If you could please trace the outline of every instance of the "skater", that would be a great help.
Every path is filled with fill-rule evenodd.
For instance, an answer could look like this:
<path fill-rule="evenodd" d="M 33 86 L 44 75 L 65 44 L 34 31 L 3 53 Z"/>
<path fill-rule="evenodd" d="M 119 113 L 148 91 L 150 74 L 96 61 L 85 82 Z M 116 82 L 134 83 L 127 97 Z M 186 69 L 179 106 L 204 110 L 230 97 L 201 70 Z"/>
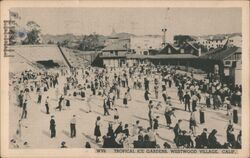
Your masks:
<path fill-rule="evenodd" d="M 174 113 L 175 110 L 168 106 L 165 108 L 165 113 L 164 113 L 167 125 L 168 128 L 169 126 L 169 129 L 172 123 L 171 116 L 174 115 L 172 116 L 176 117 Z"/>
<path fill-rule="evenodd" d="M 71 138 L 76 137 L 76 117 L 74 114 L 73 117 L 70 122 L 70 134 L 71 132 L 70 136 L 71 134 Z"/>
<path fill-rule="evenodd" d="M 191 98 L 189 94 L 188 93 L 187 91 L 185 95 L 184 96 L 185 112 L 187 110 L 187 106 L 188 107 L 189 112 L 191 112 L 190 107 L 190 100 Z"/>
<path fill-rule="evenodd" d="M 62 103 L 64 99 L 62 95 L 61 96 L 59 99 L 58 106 L 54 109 L 59 109 L 60 112 L 62 109 Z"/>
<path fill-rule="evenodd" d="M 90 103 L 92 99 L 92 95 L 91 93 L 87 99 L 88 113 L 90 113 L 92 111 Z"/>
<path fill-rule="evenodd" d="M 45 101 L 46 114 L 50 114 L 49 111 L 49 97 L 48 95 Z"/>
<path fill-rule="evenodd" d="M 99 137 L 101 136 L 100 125 L 101 127 L 101 123 L 100 120 L 101 122 L 101 118 L 99 115 L 96 120 L 95 125 L 94 135 L 96 138 L 96 143 L 100 142 Z"/>
<path fill-rule="evenodd" d="M 196 136 L 196 128 L 197 126 L 195 117 L 195 113 L 193 112 L 190 113 L 189 127 L 194 137 Z"/>
<path fill-rule="evenodd" d="M 108 106 L 109 100 L 107 97 L 105 97 L 103 105 L 104 111 L 104 116 L 109 115 L 110 115 L 108 109 L 109 111 L 109 104 Z"/>
<path fill-rule="evenodd" d="M 128 102 L 128 97 L 127 92 L 125 92 L 123 100 L 124 107 L 127 108 L 128 108 L 128 104 L 127 106 Z"/>
<path fill-rule="evenodd" d="M 25 100 L 22 107 L 23 111 L 22 112 L 21 119 L 25 118 L 26 120 L 27 116 L 27 100 L 25 98 Z"/>
<path fill-rule="evenodd" d="M 52 138 L 56 137 L 56 126 L 53 114 L 51 117 L 50 123 L 51 137 Z"/>

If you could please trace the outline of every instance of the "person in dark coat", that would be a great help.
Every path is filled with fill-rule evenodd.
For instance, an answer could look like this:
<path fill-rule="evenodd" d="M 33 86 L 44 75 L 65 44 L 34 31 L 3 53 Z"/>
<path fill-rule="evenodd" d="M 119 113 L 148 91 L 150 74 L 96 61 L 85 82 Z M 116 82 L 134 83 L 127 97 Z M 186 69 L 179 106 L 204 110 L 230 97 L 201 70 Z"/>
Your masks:
<path fill-rule="evenodd" d="M 167 126 L 168 127 L 170 127 L 172 123 L 171 116 L 173 115 L 175 117 L 174 113 L 175 109 L 173 109 L 170 107 L 166 107 L 164 115 L 166 120 Z"/>
<path fill-rule="evenodd" d="M 220 148 L 221 146 L 222 145 L 218 142 L 216 137 L 217 131 L 216 129 L 213 129 L 211 133 L 209 134 L 208 139 L 208 148 L 213 149 Z"/>
<path fill-rule="evenodd" d="M 59 99 L 58 106 L 55 108 L 60 110 L 58 111 L 61 111 L 62 107 L 62 102 L 64 99 L 62 95 Z"/>
<path fill-rule="evenodd" d="M 204 128 L 202 133 L 200 134 L 202 135 L 198 135 L 195 139 L 196 144 L 195 148 L 201 149 L 202 148 L 206 148 L 208 144 L 207 134 L 207 130 L 208 129 Z"/>
<path fill-rule="evenodd" d="M 184 98 L 185 110 L 186 112 L 188 106 L 189 111 L 190 112 L 191 112 L 190 107 L 190 101 L 191 97 L 190 96 L 187 91 L 186 94 L 185 93 Z"/>
<path fill-rule="evenodd" d="M 19 107 L 22 107 L 23 103 L 23 97 L 24 99 L 23 91 L 21 89 L 19 96 L 18 94 Z"/>
<path fill-rule="evenodd" d="M 127 103 L 128 105 L 128 96 L 127 92 L 125 92 L 123 100 L 123 103 L 124 107 L 128 108 L 126 107 L 128 107 Z"/>
<path fill-rule="evenodd" d="M 143 140 L 143 136 L 142 135 L 138 135 L 138 140 L 133 142 L 134 148 L 143 148 L 144 143 Z"/>
<path fill-rule="evenodd" d="M 25 98 L 25 100 L 22 107 L 23 111 L 22 112 L 21 119 L 26 118 L 27 118 L 27 100 Z"/>
<path fill-rule="evenodd" d="M 115 133 L 116 136 L 123 131 L 122 122 L 120 122 L 114 133 Z"/>
<path fill-rule="evenodd" d="M 153 120 L 152 116 L 153 118 L 152 113 L 152 108 L 149 108 L 148 116 L 149 118 L 149 124 L 151 129 L 153 126 Z"/>
<path fill-rule="evenodd" d="M 175 126 L 173 130 L 175 135 L 174 141 L 177 147 L 179 147 L 180 142 L 179 138 L 180 140 L 180 135 L 182 130 L 180 128 L 180 124 L 182 121 L 183 120 L 178 120 L 178 121 Z"/>
<path fill-rule="evenodd" d="M 235 140 L 236 142 L 235 137 L 233 133 L 234 130 L 233 125 L 231 122 L 231 120 L 229 120 L 229 124 L 228 124 L 226 132 L 227 136 L 227 141 L 230 145 L 232 148 L 235 144 Z"/>
<path fill-rule="evenodd" d="M 53 114 L 51 117 L 50 123 L 51 137 L 52 138 L 56 137 L 56 126 Z"/>
<path fill-rule="evenodd" d="M 149 141 L 149 136 L 146 134 L 144 137 L 143 148 L 153 148 L 157 147 L 155 146 L 155 142 L 153 142 Z"/>
<path fill-rule="evenodd" d="M 130 134 L 129 133 L 128 124 L 125 124 L 124 129 L 122 132 L 128 137 Z"/>
<path fill-rule="evenodd" d="M 179 99 L 180 103 L 183 103 L 183 97 L 184 93 L 181 87 L 179 87 L 178 90 L 177 94 L 178 94 Z"/>
<path fill-rule="evenodd" d="M 109 107 L 108 102 L 109 102 L 108 98 L 105 98 L 104 101 L 103 105 L 104 113 L 104 117 L 106 115 L 110 115 L 108 109 L 109 111 Z"/>
<path fill-rule="evenodd" d="M 114 135 L 113 127 L 111 123 L 109 123 L 107 136 L 111 138 L 112 138 L 116 137 Z"/>
<path fill-rule="evenodd" d="M 208 143 L 207 133 L 207 129 L 205 128 L 204 127 L 203 131 L 200 136 L 201 146 L 203 148 L 207 147 Z"/>
<path fill-rule="evenodd" d="M 96 138 L 96 143 L 100 142 L 99 141 L 99 137 L 101 136 L 101 132 L 100 129 L 101 123 L 100 122 L 101 118 L 102 117 L 98 116 L 96 121 L 95 124 L 94 135 Z"/>
<path fill-rule="evenodd" d="M 153 122 L 153 128 L 156 135 L 158 135 L 158 131 L 159 123 L 158 118 L 159 120 L 159 116 L 155 116 L 157 117 L 153 119 L 154 124 Z"/>

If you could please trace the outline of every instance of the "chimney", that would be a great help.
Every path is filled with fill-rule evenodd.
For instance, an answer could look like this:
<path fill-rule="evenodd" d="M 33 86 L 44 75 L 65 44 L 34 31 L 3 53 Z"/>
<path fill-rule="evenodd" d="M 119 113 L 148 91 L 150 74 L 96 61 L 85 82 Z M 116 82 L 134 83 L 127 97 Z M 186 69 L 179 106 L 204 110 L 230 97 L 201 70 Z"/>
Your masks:
<path fill-rule="evenodd" d="M 162 41 L 163 48 L 166 44 L 166 33 L 167 29 L 165 28 L 162 29 L 163 35 L 163 43 Z"/>

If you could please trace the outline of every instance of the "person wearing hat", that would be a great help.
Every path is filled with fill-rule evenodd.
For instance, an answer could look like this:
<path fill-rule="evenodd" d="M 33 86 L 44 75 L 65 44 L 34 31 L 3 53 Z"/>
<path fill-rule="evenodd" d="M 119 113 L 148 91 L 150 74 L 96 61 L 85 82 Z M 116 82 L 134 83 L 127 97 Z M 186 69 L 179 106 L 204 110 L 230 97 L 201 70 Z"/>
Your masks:
<path fill-rule="evenodd" d="M 51 117 L 50 123 L 51 137 L 52 138 L 54 138 L 56 135 L 56 126 L 53 114 Z"/>

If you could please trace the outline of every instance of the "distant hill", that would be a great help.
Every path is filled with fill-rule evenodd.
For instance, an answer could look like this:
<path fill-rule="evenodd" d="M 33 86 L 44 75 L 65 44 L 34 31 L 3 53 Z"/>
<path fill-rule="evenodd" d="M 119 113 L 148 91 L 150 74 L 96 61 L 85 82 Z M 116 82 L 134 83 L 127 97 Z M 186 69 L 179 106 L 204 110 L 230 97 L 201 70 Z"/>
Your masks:
<path fill-rule="evenodd" d="M 216 38 L 223 38 L 227 36 L 230 37 L 240 35 L 238 36 L 242 36 L 242 33 L 232 33 L 228 34 L 221 34 L 207 35 L 199 36 L 197 37 L 205 38 L 206 39 L 211 37 L 209 36 L 212 36 Z"/>
<path fill-rule="evenodd" d="M 117 33 L 114 35 L 120 39 L 129 39 L 130 37 L 134 37 L 135 35 L 130 33 L 120 32 L 122 33 Z"/>

